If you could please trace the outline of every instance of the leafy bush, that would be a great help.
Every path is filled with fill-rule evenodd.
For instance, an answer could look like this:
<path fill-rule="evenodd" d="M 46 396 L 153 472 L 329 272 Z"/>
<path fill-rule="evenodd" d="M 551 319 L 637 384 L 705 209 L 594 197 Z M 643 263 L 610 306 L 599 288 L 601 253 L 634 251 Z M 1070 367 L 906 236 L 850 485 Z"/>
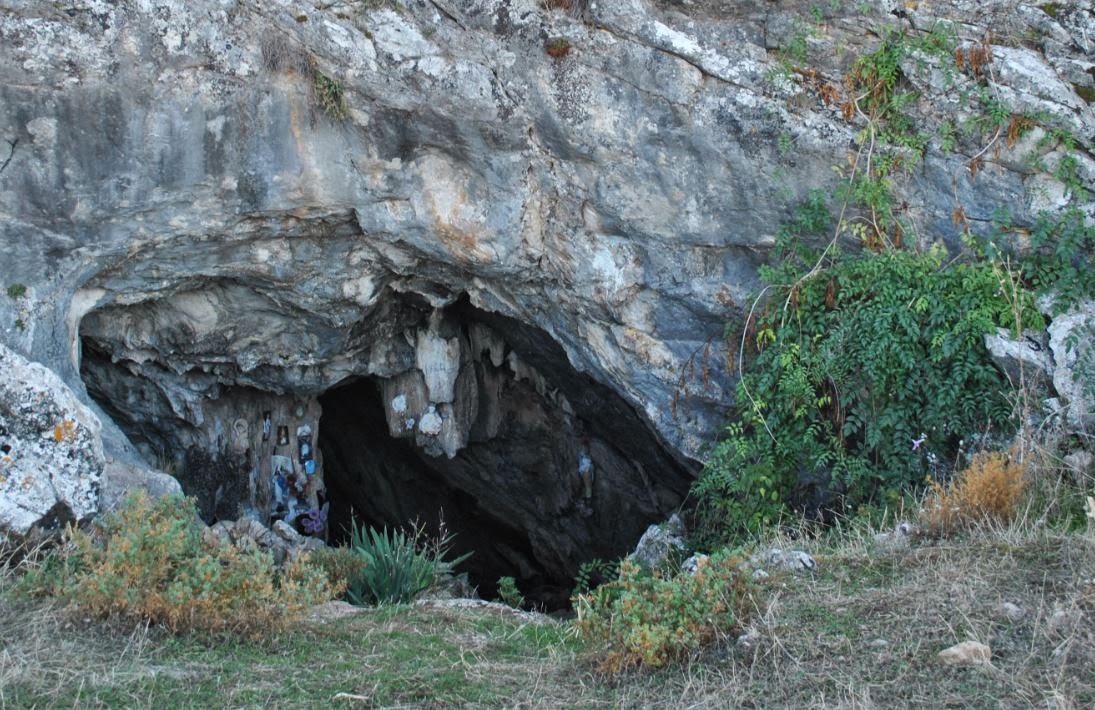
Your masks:
<path fill-rule="evenodd" d="M 1095 229 L 1079 206 L 1072 205 L 1059 214 L 1042 213 L 1029 231 L 1029 253 L 1017 254 L 1015 249 L 1000 249 L 997 243 L 1007 243 L 1005 236 L 1012 228 L 1009 215 L 1004 210 L 996 215 L 997 231 L 992 240 L 971 242 L 990 258 L 1000 258 L 1000 252 L 1019 266 L 1023 280 L 1031 285 L 1041 295 L 1049 296 L 1053 314 L 1058 315 L 1084 302 L 1095 299 Z M 1084 346 L 1095 339 L 1095 325 L 1088 323 L 1074 331 L 1064 346 L 1076 359 L 1072 376 L 1087 397 L 1095 397 L 1095 348 Z M 1087 193 L 1080 184 L 1069 184 L 1075 203 L 1085 204 Z M 1058 176 L 1068 184 L 1068 180 L 1063 176 Z"/>
<path fill-rule="evenodd" d="M 780 519 L 793 489 L 795 471 L 783 472 L 777 466 L 774 447 L 762 439 L 762 432 L 746 428 L 745 420 L 760 426 L 758 419 L 742 412 L 747 418 L 727 426 L 722 440 L 716 445 L 699 478 L 692 486 L 691 493 L 696 502 L 692 531 L 692 546 L 698 549 L 711 549 L 757 534 Z"/>
<path fill-rule="evenodd" d="M 1013 517 L 1018 503 L 1026 488 L 1025 465 L 1013 461 L 1005 454 L 998 452 L 976 454 L 969 467 L 961 472 L 946 486 L 933 481 L 921 516 L 922 522 L 927 529 L 938 534 L 949 534 L 960 528 L 987 522 L 1007 522 Z"/>
<path fill-rule="evenodd" d="M 516 585 L 515 579 L 511 576 L 504 576 L 498 579 L 498 591 L 499 599 L 505 604 L 511 607 L 519 609 L 523 607 L 526 601 L 523 595 Z"/>
<path fill-rule="evenodd" d="M 610 673 L 638 665 L 659 667 L 696 651 L 739 628 L 753 610 L 753 599 L 747 576 L 739 566 L 740 559 L 717 553 L 704 560 L 694 574 L 683 572 L 670 577 L 647 572 L 631 561 L 621 562 L 619 578 L 601 586 L 591 593 L 578 595 L 574 600 L 578 617 L 575 627 L 580 637 L 603 645 L 604 651 L 601 668 Z"/>
<path fill-rule="evenodd" d="M 991 362 L 982 337 L 1000 327 L 1042 324 L 1031 297 L 1008 271 L 994 262 L 945 263 L 943 249 L 920 253 L 892 250 L 844 255 L 831 246 L 824 262 L 804 238 L 830 222 L 822 197 L 815 196 L 795 221 L 781 232 L 774 266 L 761 271 L 774 296 L 754 323 L 756 354 L 746 365 L 738 391 L 736 418 L 710 456 L 708 465 L 694 488 L 700 545 L 733 542 L 776 521 L 789 505 L 834 505 L 833 494 L 850 504 L 894 500 L 956 453 L 960 438 L 978 430 L 1008 428 L 1012 409 L 1007 382 Z"/>
<path fill-rule="evenodd" d="M 29 588 L 70 602 L 86 612 L 101 617 L 123 617 L 151 621 L 175 631 L 189 630 L 226 631 L 255 635 L 283 627 L 300 616 L 306 608 L 334 597 L 342 591 L 328 582 L 323 572 L 301 557 L 279 570 L 269 553 L 243 552 L 232 546 L 214 546 L 203 542 L 195 500 L 173 496 L 152 500 L 142 494 L 131 497 L 119 512 L 101 519 L 93 530 L 70 529 L 68 544 L 25 580 Z"/>
<path fill-rule="evenodd" d="M 445 561 L 453 536 L 442 534 L 429 549 L 419 545 L 420 533 L 409 535 L 399 530 L 358 528 L 356 521 L 352 524 L 351 549 L 365 561 L 361 575 L 349 581 L 347 596 L 350 602 L 357 605 L 410 602 L 419 593 L 429 588 L 442 576 L 450 574 L 455 566 L 470 557 L 470 552 L 452 561 Z"/>
<path fill-rule="evenodd" d="M 332 587 L 347 589 L 352 581 L 359 579 L 364 572 L 367 561 L 350 547 L 327 547 L 310 553 L 309 560 L 315 567 L 323 571 Z"/>
<path fill-rule="evenodd" d="M 1060 311 L 1088 299 L 1095 298 L 1095 227 L 1089 224 L 1083 211 L 1074 207 L 1057 216 L 1041 214 L 1030 232 L 1031 253 L 1022 261 L 1023 276 L 1041 292 L 1051 292 L 1055 294 L 1055 307 Z"/>

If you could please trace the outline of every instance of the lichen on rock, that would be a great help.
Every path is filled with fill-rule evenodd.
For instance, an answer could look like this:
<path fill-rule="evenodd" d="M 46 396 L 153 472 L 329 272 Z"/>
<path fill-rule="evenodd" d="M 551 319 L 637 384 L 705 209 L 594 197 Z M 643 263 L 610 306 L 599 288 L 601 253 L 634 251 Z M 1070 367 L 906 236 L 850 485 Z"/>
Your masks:
<path fill-rule="evenodd" d="M 40 364 L 31 362 L 0 344 L 0 470 L 0 538 L 16 542 L 35 531 L 46 532 L 61 525 L 86 519 L 99 510 L 99 483 L 105 462 L 100 437 L 100 421 L 52 371 Z"/>

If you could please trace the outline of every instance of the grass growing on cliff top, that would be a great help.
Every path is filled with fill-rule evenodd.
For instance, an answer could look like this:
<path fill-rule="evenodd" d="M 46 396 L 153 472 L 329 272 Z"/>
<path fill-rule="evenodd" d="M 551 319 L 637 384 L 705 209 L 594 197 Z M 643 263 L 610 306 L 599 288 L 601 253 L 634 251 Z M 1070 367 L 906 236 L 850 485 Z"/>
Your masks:
<path fill-rule="evenodd" d="M 20 598 L 11 591 L 17 572 L 7 567 L 0 582 L 0 707 L 350 707 L 726 707 L 728 702 L 744 707 L 1091 707 L 1095 699 L 1095 534 L 1055 532 L 1025 513 L 1004 528 L 979 528 L 958 538 L 921 541 L 906 549 L 890 549 L 874 540 L 875 529 L 862 525 L 840 526 L 816 540 L 771 538 L 765 544 L 805 549 L 819 561 L 816 575 L 775 575 L 763 583 L 766 593 L 749 630 L 753 640 L 726 643 L 658 671 L 634 670 L 610 677 L 597 674 L 597 661 L 563 621 L 538 624 L 500 607 L 390 606 L 341 617 L 334 615 L 255 640 L 214 641 L 197 634 L 173 636 L 155 627 L 96 623 L 51 603 Z M 937 660 L 938 651 L 970 638 L 992 647 L 992 666 L 947 669 Z M 1023 617 L 1011 621 L 998 610 L 1003 601 L 1022 607 Z"/>

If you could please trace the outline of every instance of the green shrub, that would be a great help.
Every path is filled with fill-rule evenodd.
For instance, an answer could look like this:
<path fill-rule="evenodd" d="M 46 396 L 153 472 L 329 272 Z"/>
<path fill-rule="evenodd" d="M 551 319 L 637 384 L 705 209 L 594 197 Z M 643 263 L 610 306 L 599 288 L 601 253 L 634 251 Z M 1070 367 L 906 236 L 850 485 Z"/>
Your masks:
<path fill-rule="evenodd" d="M 694 652 L 739 629 L 754 609 L 753 593 L 739 559 L 723 553 L 704 559 L 695 573 L 683 572 L 670 577 L 648 572 L 632 561 L 622 561 L 618 579 L 600 586 L 595 591 L 574 597 L 577 619 L 575 627 L 579 636 L 602 646 L 601 669 L 608 672 L 616 672 L 638 665 L 657 668 Z"/>
<path fill-rule="evenodd" d="M 1030 240 L 1033 251 L 1023 264 L 1023 275 L 1042 291 L 1055 293 L 1058 307 L 1062 309 L 1095 297 L 1095 228 L 1087 220 L 1082 210 L 1073 207 L 1057 217 L 1042 215 L 1031 230 Z"/>
<path fill-rule="evenodd" d="M 773 295 L 755 322 L 755 355 L 746 362 L 738 392 L 735 419 L 713 451 L 695 487 L 697 545 L 734 543 L 775 522 L 792 505 L 805 505 L 822 491 L 839 493 L 847 504 L 894 501 L 943 463 L 953 461 L 962 437 L 987 429 L 1010 429 L 1011 388 L 990 360 L 982 336 L 1001 327 L 1042 325 L 1031 295 L 1022 289 L 1014 275 L 994 262 L 947 263 L 942 248 L 923 253 L 895 250 L 844 255 L 831 247 L 823 268 L 810 271 L 820 256 L 809 249 L 807 235 L 830 223 L 823 201 L 817 196 L 781 234 L 774 267 L 761 269 Z"/>
<path fill-rule="evenodd" d="M 309 560 L 315 567 L 323 571 L 332 587 L 344 589 L 348 588 L 351 582 L 360 578 L 364 571 L 366 564 L 364 557 L 358 554 L 351 547 L 327 547 L 310 553 Z"/>
<path fill-rule="evenodd" d="M 356 521 L 352 523 L 351 549 L 364 560 L 364 568 L 359 576 L 348 581 L 347 597 L 352 604 L 360 605 L 409 602 L 419 593 L 429 588 L 441 577 L 450 574 L 455 566 L 470 557 L 470 552 L 450 562 L 444 559 L 450 548 L 452 537 L 444 534 L 428 548 L 419 544 L 421 533 L 409 535 L 399 530 L 358 528 Z"/>
<path fill-rule="evenodd" d="M 17 283 L 8 286 L 6 291 L 9 298 L 14 299 L 18 299 L 24 296 L 27 291 L 27 287 L 23 284 Z"/>
<path fill-rule="evenodd" d="M 95 616 L 133 618 L 163 625 L 173 631 L 196 630 L 235 632 L 255 636 L 287 626 L 311 606 L 331 598 L 342 591 L 329 583 L 324 574 L 301 557 L 278 570 L 269 553 L 243 552 L 232 546 L 211 546 L 203 541 L 194 499 L 174 496 L 151 500 L 142 493 L 131 497 L 119 512 L 99 520 L 92 530 L 70 529 L 68 544 L 25 579 L 27 589 L 60 598 Z"/>
<path fill-rule="evenodd" d="M 1059 214 L 1041 213 L 1029 230 L 1029 250 L 1022 254 L 1010 244 L 1009 234 L 1014 232 L 1010 214 L 1004 209 L 994 215 L 994 232 L 988 240 L 972 236 L 968 238 L 971 246 L 990 260 L 1005 258 L 1018 265 L 1024 282 L 1029 284 L 1040 294 L 1053 295 L 1053 310 L 1058 314 L 1084 301 L 1095 298 L 1095 227 L 1087 223 L 1083 210 L 1075 206 L 1070 206 Z M 1071 190 L 1082 193 L 1082 187 L 1076 186 Z"/>
<path fill-rule="evenodd" d="M 513 608 L 520 609 L 525 605 L 526 601 L 523 595 L 517 587 L 515 579 L 511 576 L 504 576 L 498 579 L 498 594 L 501 602 Z"/>

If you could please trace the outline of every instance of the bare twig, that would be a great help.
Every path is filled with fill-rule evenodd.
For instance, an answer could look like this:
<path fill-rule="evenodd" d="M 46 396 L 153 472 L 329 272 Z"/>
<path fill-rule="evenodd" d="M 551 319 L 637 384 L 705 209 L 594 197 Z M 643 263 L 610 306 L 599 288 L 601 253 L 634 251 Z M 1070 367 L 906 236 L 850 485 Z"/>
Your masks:
<path fill-rule="evenodd" d="M 761 411 L 759 406 L 749 391 L 744 375 L 743 363 L 745 344 L 750 322 L 757 306 L 763 297 L 765 293 L 771 286 L 764 287 L 754 300 L 752 304 L 742 329 L 742 335 L 738 353 L 738 366 L 739 380 L 741 384 L 742 390 L 751 403 L 754 411 L 760 419 L 766 431 L 775 444 L 776 439 Z"/>
<path fill-rule="evenodd" d="M 17 138 L 13 140 L 7 140 L 10 149 L 9 151 L 9 155 L 5 161 L 0 165 L 0 174 L 7 168 L 13 157 L 15 149 L 19 141 Z"/>

